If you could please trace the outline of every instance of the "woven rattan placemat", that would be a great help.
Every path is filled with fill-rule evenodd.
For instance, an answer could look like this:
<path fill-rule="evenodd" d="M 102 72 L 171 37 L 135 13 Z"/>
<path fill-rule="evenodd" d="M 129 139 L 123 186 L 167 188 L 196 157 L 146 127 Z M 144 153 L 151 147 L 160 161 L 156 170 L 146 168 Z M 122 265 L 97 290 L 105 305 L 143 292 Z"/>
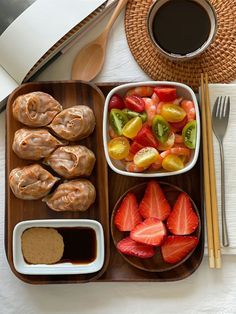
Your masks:
<path fill-rule="evenodd" d="M 196 58 L 188 61 L 172 61 L 159 54 L 157 50 L 149 38 L 147 31 L 147 18 L 148 12 L 153 0 L 130 0 L 127 5 L 125 19 L 125 27 L 127 39 L 130 49 L 135 59 L 144 72 L 154 80 L 165 80 L 182 82 L 190 86 L 197 92 L 200 82 L 200 72 L 207 72 L 209 76 L 209 81 L 213 83 L 228 83 L 236 79 L 236 0 L 210 0 L 215 8 L 217 15 L 218 27 L 216 36 L 213 43 L 210 46 L 203 54 Z"/>

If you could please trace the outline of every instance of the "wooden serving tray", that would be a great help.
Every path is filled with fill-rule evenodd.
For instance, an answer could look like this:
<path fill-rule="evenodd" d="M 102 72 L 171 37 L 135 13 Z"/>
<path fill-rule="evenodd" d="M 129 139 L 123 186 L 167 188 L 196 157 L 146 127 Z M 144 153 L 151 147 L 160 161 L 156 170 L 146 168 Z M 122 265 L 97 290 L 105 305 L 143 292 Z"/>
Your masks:
<path fill-rule="evenodd" d="M 10 266 L 15 275 L 20 279 L 28 283 L 35 284 L 64 283 L 77 283 L 92 281 L 98 279 L 105 271 L 108 265 L 110 250 L 109 215 L 108 204 L 108 188 L 107 165 L 103 151 L 102 130 L 102 124 L 104 97 L 100 90 L 92 83 L 65 81 L 67 82 L 38 82 L 25 84 L 16 89 L 11 95 L 8 100 L 6 122 L 6 199 L 5 222 L 5 245 L 6 255 Z M 19 159 L 12 150 L 12 144 L 15 131 L 24 126 L 14 119 L 12 113 L 12 105 L 17 96 L 34 91 L 42 91 L 48 93 L 57 99 L 62 105 L 65 108 L 78 104 L 82 104 L 87 105 L 92 108 L 96 118 L 96 127 L 94 132 L 87 138 L 78 142 L 90 148 L 96 154 L 96 163 L 92 174 L 89 179 L 93 182 L 97 192 L 96 202 L 85 212 L 56 212 L 49 209 L 41 200 L 33 201 L 28 201 L 17 199 L 11 191 L 8 182 L 8 177 L 11 170 L 16 167 L 26 165 L 33 162 Z M 13 264 L 12 245 L 12 235 L 14 227 L 17 223 L 24 220 L 45 219 L 67 219 L 70 218 L 86 218 L 98 220 L 102 225 L 104 230 L 105 246 L 105 261 L 102 269 L 98 273 L 79 275 L 25 275 L 18 273 L 15 269 Z"/>
<path fill-rule="evenodd" d="M 127 263 L 117 251 L 109 235 L 110 225 L 109 217 L 117 200 L 128 189 L 134 185 L 148 180 L 123 176 L 117 174 L 109 169 L 107 178 L 107 169 L 103 151 L 102 136 L 102 119 L 104 98 L 101 93 L 106 96 L 111 89 L 120 84 L 116 83 L 102 84 L 97 84 L 102 93 L 94 85 L 89 83 L 73 82 L 54 82 L 50 83 L 34 83 L 26 84 L 17 89 L 10 97 L 8 101 L 7 116 L 7 141 L 6 158 L 7 162 L 6 179 L 6 205 L 5 244 L 6 254 L 11 268 L 18 278 L 29 283 L 38 284 L 61 283 L 78 283 L 91 281 L 108 282 L 156 282 L 160 281 L 164 282 L 181 280 L 192 274 L 199 266 L 202 260 L 204 249 L 204 217 L 202 191 L 202 174 L 201 153 L 197 163 L 192 170 L 182 175 L 162 178 L 161 180 L 175 185 L 186 191 L 197 205 L 201 219 L 201 228 L 202 230 L 199 243 L 196 249 L 189 259 L 181 265 L 169 271 L 161 272 L 148 272 L 137 269 Z M 8 186 L 8 174 L 11 169 L 17 165 L 26 163 L 19 160 L 14 154 L 11 149 L 11 145 L 13 138 L 13 134 L 20 125 L 13 119 L 10 108 L 13 101 L 18 95 L 35 90 L 35 88 L 49 93 L 56 97 L 66 107 L 77 101 L 78 103 L 83 100 L 92 107 L 95 113 L 97 121 L 97 125 L 95 133 L 85 140 L 85 145 L 93 149 L 97 158 L 97 166 L 92 176 L 91 180 L 98 185 L 97 189 L 98 193 L 97 204 L 86 213 L 55 213 L 47 208 L 41 201 L 35 203 L 34 207 L 25 205 L 25 201 L 18 201 L 11 192 Z M 32 219 L 42 219 L 45 218 L 91 218 L 99 220 L 103 225 L 106 242 L 106 259 L 102 270 L 96 274 L 84 275 L 56 276 L 28 276 L 17 273 L 14 268 L 12 258 L 12 231 L 16 223 L 23 220 Z M 109 187 L 109 213 L 107 203 L 107 197 Z"/>
<path fill-rule="evenodd" d="M 168 182 L 179 187 L 188 193 L 195 203 L 198 208 L 201 220 L 201 230 L 202 230 L 198 246 L 189 259 L 181 265 L 169 271 L 161 272 L 149 272 L 137 269 L 127 263 L 117 251 L 111 238 L 110 257 L 110 261 L 107 270 L 98 280 L 101 281 L 113 281 L 136 282 L 159 281 L 163 282 L 180 280 L 185 278 L 192 274 L 200 265 L 204 252 L 204 210 L 202 194 L 202 178 L 201 149 L 199 159 L 199 160 L 192 170 L 181 175 L 161 178 L 161 181 Z M 147 181 L 147 179 L 127 177 L 117 174 L 110 169 L 108 170 L 109 193 L 109 198 L 110 216 L 114 206 L 119 197 L 131 187 L 139 183 Z M 98 84 L 98 86 L 102 91 L 105 96 L 108 94 L 111 89 L 120 84 L 114 83 L 109 84 Z"/>

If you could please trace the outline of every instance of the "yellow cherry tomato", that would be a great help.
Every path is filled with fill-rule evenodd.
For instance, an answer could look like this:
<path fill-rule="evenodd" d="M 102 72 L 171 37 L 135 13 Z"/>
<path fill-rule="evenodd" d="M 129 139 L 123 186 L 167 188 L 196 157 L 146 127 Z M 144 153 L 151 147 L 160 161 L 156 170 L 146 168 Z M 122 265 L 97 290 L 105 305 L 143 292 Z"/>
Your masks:
<path fill-rule="evenodd" d="M 122 134 L 127 137 L 132 139 L 133 138 L 136 136 L 141 129 L 142 127 L 142 121 L 141 117 L 134 117 L 126 123 L 122 130 Z"/>
<path fill-rule="evenodd" d="M 172 154 L 170 154 L 165 157 L 162 162 L 162 166 L 165 170 L 170 171 L 176 171 L 180 170 L 184 168 L 184 163 L 181 158 L 176 155 Z"/>
<path fill-rule="evenodd" d="M 144 147 L 135 154 L 133 160 L 135 165 L 139 167 L 148 167 L 152 164 L 156 162 L 159 156 L 159 154 L 157 150 L 155 148 L 151 147 Z"/>
<path fill-rule="evenodd" d="M 108 142 L 108 151 L 109 155 L 112 159 L 119 160 L 126 158 L 129 154 L 130 145 L 128 139 L 127 139 L 124 137 L 117 137 Z"/>
<path fill-rule="evenodd" d="M 164 104 L 161 109 L 161 114 L 168 122 L 172 122 L 173 123 L 182 121 L 185 118 L 186 114 L 185 110 L 181 107 L 178 105 L 172 104 L 166 103 L 168 104 Z"/>

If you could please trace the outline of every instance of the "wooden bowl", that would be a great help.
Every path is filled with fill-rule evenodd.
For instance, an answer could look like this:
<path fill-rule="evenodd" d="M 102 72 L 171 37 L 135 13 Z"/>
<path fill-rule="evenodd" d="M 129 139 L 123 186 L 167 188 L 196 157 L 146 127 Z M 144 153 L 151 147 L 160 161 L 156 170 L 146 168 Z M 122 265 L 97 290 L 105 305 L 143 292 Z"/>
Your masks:
<path fill-rule="evenodd" d="M 192 250 L 184 259 L 179 262 L 175 264 L 170 264 L 165 262 L 162 257 L 161 250 L 157 246 L 156 253 L 152 258 L 144 259 L 139 258 L 122 254 L 117 250 L 128 263 L 137 268 L 145 271 L 152 272 L 162 272 L 171 270 L 177 267 L 183 263 L 191 256 L 195 249 Z M 114 221 L 114 217 L 117 210 L 120 206 L 123 199 L 128 192 L 131 192 L 135 194 L 139 204 L 143 197 L 147 184 L 148 183 L 142 183 L 132 187 L 128 190 L 120 197 L 115 205 L 112 213 L 111 222 L 111 231 L 113 240 L 115 247 L 119 241 L 129 235 L 129 232 L 122 232 L 118 230 L 115 226 Z M 178 187 L 165 182 L 159 182 L 160 185 L 164 192 L 169 203 L 172 208 L 179 194 L 184 191 Z M 198 227 L 192 235 L 197 237 L 199 240 L 201 232 L 201 224 L 199 212 L 195 204 L 191 198 L 190 199 L 194 209 L 198 217 L 199 222 Z"/>

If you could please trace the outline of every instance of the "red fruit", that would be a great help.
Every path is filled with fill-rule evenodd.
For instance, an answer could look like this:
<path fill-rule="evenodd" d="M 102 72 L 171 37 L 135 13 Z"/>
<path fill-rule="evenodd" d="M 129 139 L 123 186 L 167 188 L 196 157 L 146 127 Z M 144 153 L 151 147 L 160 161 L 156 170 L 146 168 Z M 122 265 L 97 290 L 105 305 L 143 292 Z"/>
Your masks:
<path fill-rule="evenodd" d="M 144 148 L 144 146 L 135 141 L 131 144 L 130 148 L 130 152 L 135 155 L 140 149 Z"/>
<path fill-rule="evenodd" d="M 144 125 L 140 131 L 138 133 L 134 139 L 134 141 L 138 142 L 140 144 L 144 147 L 152 147 L 157 148 L 158 144 L 158 142 L 152 132 L 150 127 L 148 125 Z"/>
<path fill-rule="evenodd" d="M 150 258 L 154 256 L 155 254 L 155 249 L 153 246 L 145 245 L 147 244 L 138 243 L 130 238 L 131 237 L 127 237 L 118 242 L 117 247 L 118 250 L 122 253 L 126 255 L 137 256 L 135 257 L 144 258 Z"/>
<path fill-rule="evenodd" d="M 143 112 L 145 108 L 145 104 L 144 100 L 140 97 L 136 95 L 131 95 L 133 96 L 126 96 L 124 101 L 127 108 L 133 111 L 138 112 Z"/>
<path fill-rule="evenodd" d="M 139 211 L 141 215 L 145 218 L 153 217 L 157 218 L 162 221 L 166 219 L 169 215 L 171 211 L 171 208 L 159 184 L 154 180 L 152 180 L 148 182 L 145 192 L 144 196 L 139 206 Z"/>
<path fill-rule="evenodd" d="M 197 237 L 191 236 L 168 236 L 166 240 L 162 246 L 161 245 L 161 250 L 164 261 L 168 263 L 174 264 L 179 262 L 185 258 L 197 245 L 198 241 Z"/>
<path fill-rule="evenodd" d="M 125 104 L 121 96 L 117 94 L 114 94 L 110 99 L 108 106 L 108 110 L 110 111 L 110 110 L 115 108 L 116 109 L 121 109 L 125 108 Z"/>
<path fill-rule="evenodd" d="M 187 116 L 185 116 L 185 117 L 182 121 L 173 123 L 169 123 L 171 126 L 172 127 L 179 132 L 180 131 L 182 130 L 187 123 Z"/>
<path fill-rule="evenodd" d="M 156 87 L 155 86 L 154 91 L 159 98 L 159 101 L 168 102 L 174 101 L 177 97 L 176 88 L 168 87 Z"/>
<path fill-rule="evenodd" d="M 136 198 L 134 194 L 129 192 L 124 198 L 114 217 L 114 223 L 118 230 L 123 231 L 131 231 L 136 225 L 142 221 L 142 218 L 138 210 L 138 204 Z"/>
<path fill-rule="evenodd" d="M 166 236 L 166 230 L 165 226 L 162 221 L 156 218 L 149 218 L 140 223 L 131 231 L 130 235 L 131 239 L 137 242 L 147 244 L 147 245 L 160 246 Z"/>
<path fill-rule="evenodd" d="M 167 220 L 167 226 L 169 230 L 172 234 L 179 235 L 188 235 L 194 232 L 198 226 L 199 222 L 198 217 L 194 210 L 193 210 L 191 201 L 189 197 L 186 193 L 182 192 L 183 193 L 180 193 L 176 201 L 172 211 L 169 216 Z"/>

